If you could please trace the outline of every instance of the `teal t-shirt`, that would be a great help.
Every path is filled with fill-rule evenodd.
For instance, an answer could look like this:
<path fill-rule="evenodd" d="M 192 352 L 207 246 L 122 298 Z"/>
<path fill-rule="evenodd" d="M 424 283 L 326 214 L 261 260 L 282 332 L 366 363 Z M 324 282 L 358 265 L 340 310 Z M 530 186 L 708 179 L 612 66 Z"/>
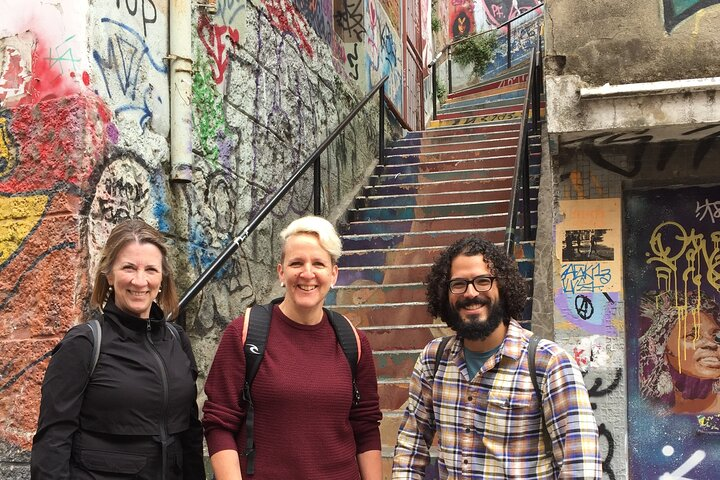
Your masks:
<path fill-rule="evenodd" d="M 488 359 L 496 354 L 500 348 L 501 344 L 495 348 L 486 352 L 477 352 L 471 351 L 464 347 L 464 355 L 469 377 L 472 380 Z"/>

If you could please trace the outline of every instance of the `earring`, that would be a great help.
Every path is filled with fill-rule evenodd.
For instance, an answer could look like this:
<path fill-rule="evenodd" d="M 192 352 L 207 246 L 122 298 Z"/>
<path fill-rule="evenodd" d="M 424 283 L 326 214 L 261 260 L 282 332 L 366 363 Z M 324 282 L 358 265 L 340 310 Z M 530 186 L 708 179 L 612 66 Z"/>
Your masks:
<path fill-rule="evenodd" d="M 159 286 L 158 293 L 161 293 L 162 292 L 162 288 L 160 287 Z"/>
<path fill-rule="evenodd" d="M 111 293 L 113 292 L 113 286 L 111 285 L 109 285 L 108 292 Z"/>
<path fill-rule="evenodd" d="M 280 285 L 281 287 L 285 287 L 284 281 L 283 283 L 281 280 Z"/>

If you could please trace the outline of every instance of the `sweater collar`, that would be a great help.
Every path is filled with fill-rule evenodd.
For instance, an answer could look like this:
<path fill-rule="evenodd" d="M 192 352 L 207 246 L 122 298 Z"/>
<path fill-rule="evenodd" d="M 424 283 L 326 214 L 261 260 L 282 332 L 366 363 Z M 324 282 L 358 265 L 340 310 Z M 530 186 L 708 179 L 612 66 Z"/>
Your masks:
<path fill-rule="evenodd" d="M 149 321 L 151 332 L 155 332 L 164 326 L 164 314 L 161 308 L 154 302 L 151 307 L 150 315 L 150 319 L 143 319 L 128 313 L 118 308 L 113 299 L 108 299 L 103 309 L 105 316 L 115 321 L 125 328 L 138 332 L 145 332 Z"/>

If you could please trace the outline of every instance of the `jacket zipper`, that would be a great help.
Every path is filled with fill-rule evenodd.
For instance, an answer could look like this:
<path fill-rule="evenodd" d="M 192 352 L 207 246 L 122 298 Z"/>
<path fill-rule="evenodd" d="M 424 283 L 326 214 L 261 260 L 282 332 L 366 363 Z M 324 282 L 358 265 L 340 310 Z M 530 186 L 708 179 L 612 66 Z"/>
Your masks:
<path fill-rule="evenodd" d="M 151 325 L 150 320 L 148 320 L 146 332 L 146 337 L 149 343 L 147 347 L 158 363 L 163 389 L 162 415 L 161 416 L 160 429 L 162 473 L 162 480 L 166 479 L 167 467 L 167 447 L 168 443 L 167 424 L 167 409 L 169 401 L 169 389 L 165 364 L 156 347 L 151 337 Z"/>

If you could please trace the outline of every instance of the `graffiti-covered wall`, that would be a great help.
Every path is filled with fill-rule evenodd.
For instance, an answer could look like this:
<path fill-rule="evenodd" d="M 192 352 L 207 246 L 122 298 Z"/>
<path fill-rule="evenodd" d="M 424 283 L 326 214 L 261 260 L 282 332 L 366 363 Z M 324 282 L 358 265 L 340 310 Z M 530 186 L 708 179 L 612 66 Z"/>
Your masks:
<path fill-rule="evenodd" d="M 652 143 L 652 134 L 644 130 L 624 134 L 608 132 L 606 136 L 581 140 L 563 145 L 556 156 L 544 155 L 552 185 L 546 185 L 540 195 L 541 209 L 545 209 L 552 238 L 537 238 L 536 271 L 546 268 L 553 273 L 548 285 L 536 284 L 535 300 L 546 298 L 554 306 L 549 318 L 556 341 L 572 352 L 584 375 L 601 436 L 604 475 L 605 479 L 681 477 L 684 470 L 689 478 L 712 478 L 719 465 L 713 437 L 720 393 L 716 386 L 720 373 L 716 364 L 720 350 L 713 337 L 720 329 L 703 316 L 693 314 L 698 290 L 709 297 L 700 304 L 708 308 L 711 298 L 720 299 L 717 278 L 717 227 L 720 174 L 714 164 L 720 153 L 720 146 L 714 138 L 720 127 L 700 129 L 687 127 L 692 142 Z M 684 412 L 673 412 L 669 402 L 686 394 L 705 407 L 684 407 Z M 682 360 L 673 371 L 668 365 L 671 351 Z M 685 369 L 685 382 L 681 390 L 672 382 L 681 376 L 678 369 Z M 542 308 L 534 309 L 534 322 L 543 320 Z M 689 375 L 699 369 L 704 377 L 698 380 Z M 675 325 L 682 325 L 682 335 L 672 331 Z"/>
<path fill-rule="evenodd" d="M 139 216 L 158 228 L 168 237 L 181 291 L 185 290 L 350 111 L 364 94 L 364 85 L 356 80 L 372 78 L 363 59 L 352 65 L 333 19 L 333 2 L 314 2 L 217 0 L 214 11 L 202 6 L 192 10 L 191 132 L 192 180 L 184 183 L 171 182 L 169 133 L 171 128 L 169 73 L 173 56 L 170 47 L 170 3 L 166 0 L 92 2 L 31 0 L 20 9 L 8 7 L 0 20 L 0 469 L 2 479 L 29 478 L 27 465 L 48 353 L 67 330 L 87 313 L 93 272 L 99 251 L 113 226 L 123 219 Z M 312 211 L 311 169 L 191 304 L 185 319 L 203 375 L 207 370 L 223 327 L 251 302 L 266 300 L 276 283 L 274 266 L 279 259 L 277 234 L 292 218 Z M 377 101 L 364 108 L 321 157 L 322 213 L 336 219 L 376 159 L 378 138 Z M 385 41 L 379 28 L 378 73 L 396 68 L 385 59 L 398 35 L 394 27 Z M 363 14 L 359 41 L 368 42 Z"/>

